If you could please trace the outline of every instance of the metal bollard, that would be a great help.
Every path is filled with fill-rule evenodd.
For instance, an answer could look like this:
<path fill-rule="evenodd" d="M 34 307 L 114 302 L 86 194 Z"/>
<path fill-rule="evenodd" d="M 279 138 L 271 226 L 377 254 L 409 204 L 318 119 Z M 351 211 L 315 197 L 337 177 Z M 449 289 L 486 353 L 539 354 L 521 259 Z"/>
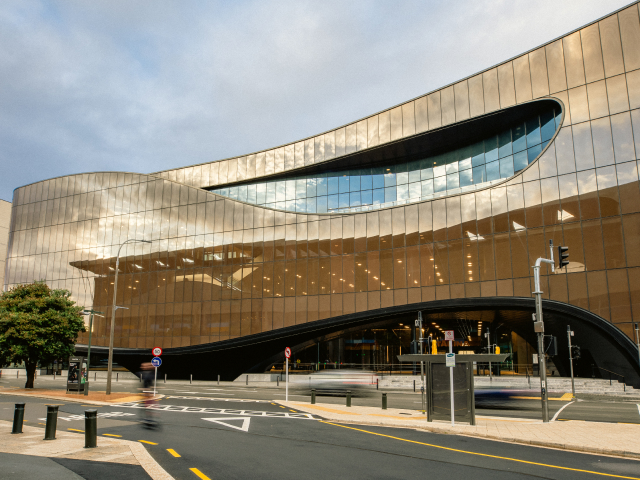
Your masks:
<path fill-rule="evenodd" d="M 47 414 L 45 430 L 45 436 L 44 440 L 55 440 L 56 438 L 55 436 L 57 424 L 58 405 L 47 405 Z"/>
<path fill-rule="evenodd" d="M 346 407 L 351 407 L 351 392 L 349 389 L 346 394 Z"/>
<path fill-rule="evenodd" d="M 164 382 L 166 385 L 167 375 L 168 374 L 165 374 L 164 377 Z"/>
<path fill-rule="evenodd" d="M 96 371 L 95 373 L 94 371 L 94 381 L 96 381 L 97 375 Z"/>
<path fill-rule="evenodd" d="M 192 384 L 192 374 L 190 374 L 190 384 Z"/>
<path fill-rule="evenodd" d="M 248 375 L 246 375 L 246 385 L 248 385 Z"/>
<path fill-rule="evenodd" d="M 379 380 L 377 377 L 376 382 L 376 389 L 379 390 Z"/>
<path fill-rule="evenodd" d="M 413 384 L 413 390 L 415 394 L 416 388 L 416 382 L 414 379 Z"/>
<path fill-rule="evenodd" d="M 220 375 L 218 375 L 217 382 L 218 385 L 220 385 Z"/>
<path fill-rule="evenodd" d="M 19 370 L 17 370 L 17 377 L 15 378 L 19 378 Z"/>
<path fill-rule="evenodd" d="M 56 373 L 54 369 L 53 376 L 54 381 L 56 378 Z"/>
<path fill-rule="evenodd" d="M 118 381 L 119 373 L 117 373 L 116 376 L 116 381 Z"/>
<path fill-rule="evenodd" d="M 97 410 L 93 409 L 94 410 L 85 410 L 85 448 L 97 448 Z"/>
<path fill-rule="evenodd" d="M 382 395 L 382 409 L 387 409 L 387 395 L 388 394 L 384 393 Z"/>
<path fill-rule="evenodd" d="M 316 391 L 317 390 L 313 389 L 311 391 L 311 404 L 315 404 L 316 402 Z"/>
<path fill-rule="evenodd" d="M 24 415 L 25 403 L 16 403 L 15 406 L 13 423 L 12 434 L 18 434 L 23 433 L 23 423 Z"/>
<path fill-rule="evenodd" d="M 277 385 L 278 387 L 279 385 L 279 377 L 280 376 L 276 377 Z"/>

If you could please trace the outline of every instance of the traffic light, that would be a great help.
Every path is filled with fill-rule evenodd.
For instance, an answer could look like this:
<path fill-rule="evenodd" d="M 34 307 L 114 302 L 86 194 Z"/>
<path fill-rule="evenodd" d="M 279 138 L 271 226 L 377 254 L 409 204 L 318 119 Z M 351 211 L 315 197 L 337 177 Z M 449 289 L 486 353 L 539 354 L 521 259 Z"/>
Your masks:
<path fill-rule="evenodd" d="M 569 256 L 569 252 L 568 254 L 569 247 L 563 246 L 558 246 L 558 256 L 559 268 L 561 269 L 569 264 L 568 258 Z"/>
<path fill-rule="evenodd" d="M 581 351 L 580 346 L 576 345 L 572 345 L 572 358 L 575 360 L 580 359 L 581 353 Z"/>

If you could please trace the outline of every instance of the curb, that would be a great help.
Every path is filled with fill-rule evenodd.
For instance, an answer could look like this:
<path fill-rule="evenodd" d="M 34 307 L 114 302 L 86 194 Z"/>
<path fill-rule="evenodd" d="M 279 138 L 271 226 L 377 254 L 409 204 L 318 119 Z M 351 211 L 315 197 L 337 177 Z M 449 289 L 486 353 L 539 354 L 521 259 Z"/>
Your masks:
<path fill-rule="evenodd" d="M 0 390 L 0 395 L 8 395 L 38 398 L 50 400 L 59 400 L 72 403 L 88 404 L 102 406 L 116 406 L 121 403 L 129 403 L 128 401 L 110 402 L 106 402 L 94 400 L 84 399 L 84 397 L 80 398 L 74 397 L 76 396 L 62 397 L 53 396 L 42 394 L 5 391 Z M 153 398 L 158 399 L 165 397 L 164 395 L 160 394 Z M 142 401 L 142 399 L 136 401 Z"/>

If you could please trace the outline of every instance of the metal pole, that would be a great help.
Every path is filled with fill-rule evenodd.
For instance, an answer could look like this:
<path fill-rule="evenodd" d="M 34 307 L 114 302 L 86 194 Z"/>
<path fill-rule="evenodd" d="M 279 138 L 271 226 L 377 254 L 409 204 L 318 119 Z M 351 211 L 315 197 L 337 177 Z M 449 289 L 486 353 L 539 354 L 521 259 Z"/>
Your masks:
<path fill-rule="evenodd" d="M 421 403 L 424 414 L 426 414 L 426 398 L 424 368 L 424 362 L 422 361 L 420 362 L 421 376 Z M 423 352 L 423 323 L 422 314 L 419 310 L 418 315 L 419 341 L 419 352 L 422 356 Z"/>
<path fill-rule="evenodd" d="M 639 324 L 637 323 L 636 322 L 635 327 L 636 342 L 638 346 L 638 359 L 640 365 L 640 339 Z"/>
<path fill-rule="evenodd" d="M 454 426 L 455 411 L 454 408 L 454 375 L 453 370 L 454 366 L 449 368 L 450 374 L 450 394 L 451 416 L 451 425 Z M 449 340 L 449 353 L 453 353 L 452 348 L 452 340 Z"/>
<path fill-rule="evenodd" d="M 543 422 L 548 423 L 549 419 L 548 398 L 546 380 L 546 360 L 544 348 L 544 326 L 542 310 L 542 293 L 540 285 L 540 273 L 541 263 L 545 263 L 550 264 L 552 273 L 554 272 L 555 263 L 553 257 L 553 241 L 550 239 L 550 259 L 542 258 L 538 258 L 533 267 L 534 271 L 535 291 L 533 293 L 536 297 L 536 320 L 540 326 L 537 329 L 539 366 L 540 372 L 541 392 L 542 414 Z"/>
<path fill-rule="evenodd" d="M 91 308 L 90 318 L 89 333 L 88 345 L 87 356 L 87 361 L 86 374 L 84 390 L 84 395 L 88 397 L 89 387 L 89 377 L 90 359 L 91 345 L 92 327 L 94 312 Z"/>
<path fill-rule="evenodd" d="M 493 353 L 491 352 L 490 333 L 490 329 L 491 328 L 487 327 L 487 331 L 485 334 L 487 338 L 488 342 L 487 347 L 488 348 L 487 353 L 489 354 Z M 490 382 L 492 382 L 492 366 L 490 361 L 488 365 L 489 367 L 489 372 Z"/>
<path fill-rule="evenodd" d="M 285 395 L 285 399 L 288 403 L 288 388 L 289 374 L 288 363 L 289 365 L 289 360 L 290 359 L 286 358 L 286 376 Z"/>
<path fill-rule="evenodd" d="M 156 396 L 156 392 L 157 378 L 157 367 L 155 367 L 154 385 L 154 397 Z"/>
<path fill-rule="evenodd" d="M 117 254 L 114 284 L 113 300 L 112 309 L 109 344 L 108 365 L 107 379 L 106 394 L 110 396 L 111 392 L 112 364 L 113 362 L 113 348 L 115 328 L 115 317 L 117 308 L 116 304 L 117 294 L 117 287 L 119 264 L 120 251 L 124 245 L 130 242 L 152 243 L 150 241 L 134 239 L 124 241 L 120 246 Z"/>
<path fill-rule="evenodd" d="M 572 333 L 569 325 L 567 325 L 568 344 L 569 348 L 570 366 L 571 381 L 572 387 L 572 394 L 574 398 L 575 396 L 574 372 L 573 367 L 572 348 L 571 335 Z"/>

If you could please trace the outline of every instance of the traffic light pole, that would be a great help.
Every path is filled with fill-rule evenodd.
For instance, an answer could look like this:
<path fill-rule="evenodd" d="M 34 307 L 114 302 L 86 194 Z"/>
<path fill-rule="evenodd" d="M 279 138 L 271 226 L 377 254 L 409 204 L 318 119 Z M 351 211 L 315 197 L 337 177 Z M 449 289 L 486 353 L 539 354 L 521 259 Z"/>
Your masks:
<path fill-rule="evenodd" d="M 570 364 L 570 372 L 571 376 L 572 394 L 574 398 L 575 396 L 574 372 L 573 367 L 573 358 L 572 345 L 571 338 L 572 332 L 570 327 L 568 324 L 567 328 L 568 344 L 569 348 Z"/>
<path fill-rule="evenodd" d="M 421 392 L 421 396 L 422 408 L 425 415 L 427 413 L 426 402 L 426 391 L 424 377 L 424 362 L 422 361 L 420 362 L 421 374 L 421 385 L 422 383 Z M 418 311 L 418 320 L 416 321 L 419 331 L 419 352 L 421 356 L 423 353 L 423 326 L 422 313 Z"/>
<path fill-rule="evenodd" d="M 550 239 L 550 251 L 551 259 L 542 258 L 538 258 L 534 266 L 534 271 L 535 291 L 533 293 L 536 297 L 535 305 L 536 309 L 536 320 L 535 329 L 538 339 L 538 353 L 540 374 L 541 390 L 542 414 L 542 419 L 544 423 L 549 423 L 549 418 L 548 397 L 546 375 L 546 361 L 544 345 L 544 326 L 542 310 L 542 293 L 540 283 L 540 269 L 542 263 L 550 264 L 553 273 L 555 264 L 553 257 L 553 243 Z"/>

